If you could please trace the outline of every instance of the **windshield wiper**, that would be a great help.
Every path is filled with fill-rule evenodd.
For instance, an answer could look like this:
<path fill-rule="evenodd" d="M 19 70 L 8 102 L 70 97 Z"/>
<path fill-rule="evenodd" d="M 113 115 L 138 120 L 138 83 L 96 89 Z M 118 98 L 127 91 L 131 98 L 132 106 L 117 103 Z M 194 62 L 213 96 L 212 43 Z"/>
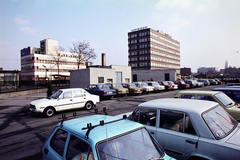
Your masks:
<path fill-rule="evenodd" d="M 232 105 L 233 103 L 231 101 L 230 103 L 226 105 L 226 107 Z"/>
<path fill-rule="evenodd" d="M 159 158 L 152 157 L 152 158 L 147 159 L 149 160 L 164 160 L 164 158 Z"/>

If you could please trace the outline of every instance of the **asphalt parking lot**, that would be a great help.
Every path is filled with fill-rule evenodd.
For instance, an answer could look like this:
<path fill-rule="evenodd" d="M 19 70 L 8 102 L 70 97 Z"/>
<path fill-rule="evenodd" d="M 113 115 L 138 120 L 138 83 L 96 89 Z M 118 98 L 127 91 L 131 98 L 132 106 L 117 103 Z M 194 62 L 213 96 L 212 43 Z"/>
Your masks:
<path fill-rule="evenodd" d="M 73 110 L 56 113 L 53 117 L 47 118 L 44 117 L 40 114 L 32 113 L 27 109 L 31 101 L 47 97 L 45 92 L 41 93 L 24 96 L 17 97 L 4 100 L 0 100 L 0 154 L 2 160 L 27 160 L 34 159 L 36 160 L 41 159 L 41 154 L 40 150 L 44 142 L 56 124 L 60 122 L 58 118 L 62 116 L 62 114 L 66 114 L 66 116 L 70 116 L 74 111 L 78 114 L 86 114 L 79 117 L 84 116 L 95 114 L 93 110 L 87 111 L 83 109 Z M 155 99 L 162 98 L 172 98 L 180 90 L 176 90 L 172 91 L 167 91 L 158 93 L 144 94 L 136 96 L 129 96 L 112 98 L 111 100 L 105 100 L 96 106 L 100 110 L 105 106 L 108 110 L 108 114 L 113 116 L 119 114 L 127 112 L 133 111 L 137 105 L 143 102 Z M 215 86 L 207 86 L 198 88 L 190 89 L 193 90 L 211 90 L 218 87 L 225 87 L 225 85 Z"/>

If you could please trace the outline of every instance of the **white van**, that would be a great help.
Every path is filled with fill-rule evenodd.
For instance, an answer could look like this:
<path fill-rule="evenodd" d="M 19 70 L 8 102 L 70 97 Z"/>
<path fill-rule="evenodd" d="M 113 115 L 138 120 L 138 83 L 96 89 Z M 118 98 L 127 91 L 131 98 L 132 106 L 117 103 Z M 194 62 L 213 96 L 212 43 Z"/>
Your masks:
<path fill-rule="evenodd" d="M 73 88 L 69 89 L 60 89 L 53 94 L 48 98 L 33 101 L 30 103 L 30 107 L 29 109 L 33 112 L 39 112 L 44 114 L 45 116 L 49 117 L 53 116 L 55 112 L 72 109 L 83 108 L 85 107 L 86 110 L 89 110 L 93 108 L 99 101 L 99 96 L 97 95 L 93 95 L 89 93 L 85 90 L 81 88 Z"/>

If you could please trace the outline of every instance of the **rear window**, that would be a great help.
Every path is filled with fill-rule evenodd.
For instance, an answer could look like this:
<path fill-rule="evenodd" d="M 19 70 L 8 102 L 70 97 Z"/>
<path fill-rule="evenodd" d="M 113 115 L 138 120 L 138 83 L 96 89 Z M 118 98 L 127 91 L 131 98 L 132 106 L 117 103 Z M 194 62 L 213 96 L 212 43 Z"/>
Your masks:
<path fill-rule="evenodd" d="M 213 95 L 222 103 L 223 103 L 224 106 L 228 108 L 229 107 L 233 107 L 235 104 L 235 102 L 225 94 L 224 93 L 221 93 Z"/>
<path fill-rule="evenodd" d="M 54 151 L 55 150 L 60 156 L 63 156 L 64 149 L 66 142 L 68 134 L 66 131 L 59 129 L 54 135 L 50 142 L 50 145 Z"/>
<path fill-rule="evenodd" d="M 225 137 L 229 134 L 237 127 L 238 123 L 238 122 L 229 115 L 222 107 L 218 105 L 218 107 L 216 107 L 213 109 L 203 114 L 203 118 L 206 123 L 213 134 L 216 138 L 217 139 L 221 139 Z"/>

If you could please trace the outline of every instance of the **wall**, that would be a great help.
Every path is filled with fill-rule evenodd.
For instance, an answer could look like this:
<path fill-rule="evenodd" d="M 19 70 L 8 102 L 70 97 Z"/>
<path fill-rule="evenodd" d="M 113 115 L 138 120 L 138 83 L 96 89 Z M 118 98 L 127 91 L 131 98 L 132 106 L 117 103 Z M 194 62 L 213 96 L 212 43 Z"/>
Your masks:
<path fill-rule="evenodd" d="M 104 82 L 102 83 L 107 83 L 107 79 L 112 79 L 113 84 L 114 83 L 116 82 L 115 75 L 116 72 L 122 72 L 122 82 L 125 82 L 125 79 L 128 78 L 130 82 L 132 81 L 131 68 L 132 67 L 124 66 L 110 66 L 106 67 L 100 67 L 102 68 L 96 67 L 92 67 L 85 69 L 75 70 L 71 70 L 70 73 L 70 87 L 73 88 L 85 88 L 90 84 L 97 84 L 98 82 L 98 77 L 102 77 L 104 78 Z"/>
<path fill-rule="evenodd" d="M 169 74 L 170 81 L 173 81 L 177 79 L 176 70 L 172 69 L 168 70 L 132 70 L 132 76 L 137 75 L 137 81 L 146 81 L 150 80 L 157 81 L 165 81 L 165 74 Z"/>

